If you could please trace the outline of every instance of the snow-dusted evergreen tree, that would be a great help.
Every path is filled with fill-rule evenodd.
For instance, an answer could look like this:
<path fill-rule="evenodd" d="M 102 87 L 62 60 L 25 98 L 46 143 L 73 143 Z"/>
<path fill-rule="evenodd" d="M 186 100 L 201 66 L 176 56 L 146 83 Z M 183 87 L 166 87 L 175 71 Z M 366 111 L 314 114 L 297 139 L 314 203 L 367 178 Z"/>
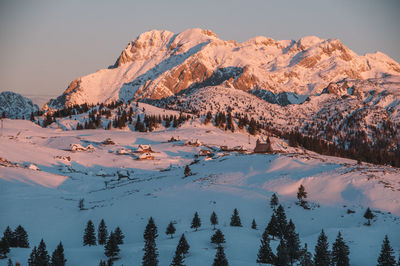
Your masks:
<path fill-rule="evenodd" d="M 280 242 L 277 248 L 277 251 L 275 263 L 274 265 L 279 266 L 289 266 L 290 264 L 290 260 L 287 248 L 287 244 L 285 240 L 284 239 L 280 239 Z"/>
<path fill-rule="evenodd" d="M 277 219 L 275 215 L 276 214 L 272 214 L 271 218 L 266 228 L 266 232 L 273 237 L 271 238 L 273 239 L 280 236 L 280 228 L 279 228 Z"/>
<path fill-rule="evenodd" d="M 314 265 L 311 252 L 308 251 L 307 243 L 305 243 L 304 248 L 302 250 L 302 254 L 300 260 L 300 266 L 312 266 Z"/>
<path fill-rule="evenodd" d="M 225 254 L 223 246 L 218 246 L 217 251 L 217 252 L 214 259 L 213 266 L 228 266 L 229 264 Z"/>
<path fill-rule="evenodd" d="M 215 230 L 215 226 L 218 225 L 218 219 L 216 213 L 213 211 L 210 217 L 210 221 L 213 226 L 213 230 Z"/>
<path fill-rule="evenodd" d="M 6 258 L 8 253 L 10 252 L 10 247 L 8 242 L 5 236 L 3 234 L 3 236 L 0 241 L 0 259 Z"/>
<path fill-rule="evenodd" d="M 119 245 L 124 243 L 123 240 L 125 237 L 120 228 L 121 227 L 117 227 L 114 231 L 114 235 L 116 239 L 117 244 Z"/>
<path fill-rule="evenodd" d="M 279 205 L 277 209 L 276 210 L 275 214 L 277 221 L 278 235 L 281 239 L 282 238 L 284 237 L 287 225 L 287 220 L 286 215 L 284 209 L 282 205 Z"/>
<path fill-rule="evenodd" d="M 187 241 L 184 235 L 183 233 L 179 241 L 177 248 L 182 254 L 184 258 L 185 256 L 189 251 L 190 247 L 190 246 Z"/>
<path fill-rule="evenodd" d="M 317 245 L 315 246 L 314 263 L 315 266 L 329 266 L 331 261 L 331 256 L 329 250 L 329 245 L 327 240 L 327 236 L 325 235 L 324 230 L 322 230 L 318 238 Z"/>
<path fill-rule="evenodd" d="M 144 234 L 145 245 L 143 249 L 144 250 L 144 254 L 142 260 L 142 265 L 145 266 L 157 266 L 158 264 L 158 252 L 155 241 L 158 235 L 157 232 L 157 228 L 152 217 L 150 217 L 149 221 L 146 227 Z"/>
<path fill-rule="evenodd" d="M 106 252 L 104 252 L 107 257 L 112 260 L 115 259 L 116 256 L 118 256 L 120 250 L 118 244 L 117 238 L 114 232 L 111 232 L 106 243 L 104 247 L 105 251 Z"/>
<path fill-rule="evenodd" d="M 252 229 L 256 230 L 257 229 L 257 225 L 255 219 L 253 218 L 251 226 Z"/>
<path fill-rule="evenodd" d="M 24 228 L 20 225 L 16 228 L 16 229 L 14 233 L 16 245 L 18 247 L 25 248 L 29 248 L 29 244 L 28 235 Z"/>
<path fill-rule="evenodd" d="M 89 245 L 89 246 L 96 245 L 95 227 L 94 226 L 93 222 L 90 220 L 89 220 L 85 229 L 83 239 L 83 244 L 84 246 Z"/>
<path fill-rule="evenodd" d="M 368 207 L 365 213 L 364 214 L 364 218 L 366 218 L 368 222 L 367 221 L 367 225 L 370 225 L 370 220 L 374 218 L 374 216 L 372 212 L 369 207 Z"/>
<path fill-rule="evenodd" d="M 273 210 L 277 209 L 276 208 L 277 205 L 278 207 L 279 201 L 279 200 L 275 193 L 271 196 L 270 205 Z"/>
<path fill-rule="evenodd" d="M 256 262 L 259 263 L 273 264 L 275 261 L 275 257 L 270 246 L 270 241 L 267 234 L 264 233 L 262 236 L 261 243 L 258 253 Z"/>
<path fill-rule="evenodd" d="M 104 245 L 106 243 L 108 234 L 107 227 L 105 223 L 104 219 L 102 219 L 98 227 L 97 237 L 99 246 L 100 245 Z"/>
<path fill-rule="evenodd" d="M 301 249 L 299 235 L 296 233 L 295 226 L 291 219 L 290 220 L 286 229 L 286 233 L 285 236 L 287 251 L 291 265 L 294 261 L 299 259 L 301 255 Z"/>
<path fill-rule="evenodd" d="M 7 264 L 7 266 L 14 266 L 12 261 L 9 257 Z"/>
<path fill-rule="evenodd" d="M 350 266 L 349 257 L 350 251 L 349 253 L 349 248 L 344 241 L 340 232 L 341 231 L 339 231 L 336 239 L 332 247 L 332 264 L 335 266 Z"/>
<path fill-rule="evenodd" d="M 191 227 L 192 228 L 196 229 L 195 230 L 196 232 L 197 230 L 201 225 L 201 221 L 199 217 L 197 212 L 196 211 L 192 220 Z"/>
<path fill-rule="evenodd" d="M 33 249 L 28 260 L 28 265 L 31 266 L 37 266 L 37 260 L 38 254 L 36 246 L 35 245 Z"/>
<path fill-rule="evenodd" d="M 308 207 L 307 206 L 307 202 L 305 200 L 307 197 L 307 192 L 305 190 L 304 186 L 301 184 L 298 189 L 297 195 L 297 199 L 299 200 L 300 205 L 304 208 Z"/>
<path fill-rule="evenodd" d="M 50 257 L 46 249 L 46 245 L 43 239 L 41 239 L 40 243 L 37 249 L 37 250 L 36 264 L 33 265 L 50 266 Z"/>
<path fill-rule="evenodd" d="M 379 261 L 378 262 L 377 266 L 395 266 L 396 264 L 394 253 L 394 252 L 390 244 L 390 242 L 387 235 L 386 234 L 381 247 L 381 251 L 377 261 Z"/>
<path fill-rule="evenodd" d="M 176 228 L 174 226 L 172 222 L 170 222 L 166 229 L 166 234 L 171 236 L 171 240 L 173 238 L 173 234 L 176 232 Z"/>
<path fill-rule="evenodd" d="M 236 208 L 235 208 L 231 217 L 230 226 L 242 227 L 240 226 L 242 226 L 238 211 Z"/>
<path fill-rule="evenodd" d="M 184 262 L 184 258 L 182 253 L 178 250 L 178 246 L 177 248 L 174 255 L 171 265 L 172 266 L 185 266 Z"/>
<path fill-rule="evenodd" d="M 190 169 L 189 165 L 186 165 L 184 170 L 184 174 L 186 178 L 187 177 L 191 175 L 192 175 L 191 169 Z"/>
<path fill-rule="evenodd" d="M 211 238 L 211 243 L 217 244 L 218 246 L 222 244 L 223 243 L 225 243 L 225 238 L 221 230 L 219 229 L 217 229 L 213 236 Z"/>
<path fill-rule="evenodd" d="M 85 209 L 84 204 L 84 199 L 83 198 L 79 200 L 78 206 L 80 210 L 84 210 Z"/>
<path fill-rule="evenodd" d="M 16 242 L 15 234 L 8 225 L 7 227 L 3 234 L 3 237 L 6 239 L 9 246 L 10 247 L 17 247 Z"/>
<path fill-rule="evenodd" d="M 51 259 L 51 266 L 65 266 L 67 260 L 65 258 L 64 253 L 64 249 L 62 243 L 63 242 L 60 242 L 55 250 L 53 251 Z"/>

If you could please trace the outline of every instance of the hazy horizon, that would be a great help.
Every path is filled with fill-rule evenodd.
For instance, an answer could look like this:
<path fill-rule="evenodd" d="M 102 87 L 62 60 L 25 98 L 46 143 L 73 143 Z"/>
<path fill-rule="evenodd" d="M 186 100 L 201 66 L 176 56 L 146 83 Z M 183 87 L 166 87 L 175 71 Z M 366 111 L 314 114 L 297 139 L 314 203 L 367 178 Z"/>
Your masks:
<path fill-rule="evenodd" d="M 221 39 L 242 42 L 253 37 L 263 35 L 277 40 L 288 39 L 297 40 L 304 36 L 315 35 L 321 38 L 338 38 L 349 48 L 359 54 L 372 53 L 378 51 L 385 53 L 395 60 L 400 62 L 400 34 L 398 34 L 400 3 L 396 1 L 305 1 L 301 2 L 285 1 L 253 1 L 249 2 L 231 1 L 164 1 L 141 2 L 137 1 L 63 1 L 6 1 L 0 1 L 0 31 L 1 35 L 0 58 L 0 92 L 9 90 L 27 95 L 39 95 L 56 96 L 63 92 L 71 81 L 81 76 L 89 74 L 113 64 L 127 43 L 143 32 L 154 29 L 167 30 L 178 33 L 188 28 L 201 28 L 213 30 Z"/>

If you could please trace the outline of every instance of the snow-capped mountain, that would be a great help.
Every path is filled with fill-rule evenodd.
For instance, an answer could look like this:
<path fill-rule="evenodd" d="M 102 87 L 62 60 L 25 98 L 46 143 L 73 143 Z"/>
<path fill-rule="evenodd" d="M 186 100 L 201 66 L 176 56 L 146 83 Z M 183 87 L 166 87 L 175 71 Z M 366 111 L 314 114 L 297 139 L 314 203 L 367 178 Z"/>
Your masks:
<path fill-rule="evenodd" d="M 23 117 L 28 119 L 32 112 L 37 112 L 39 108 L 36 104 L 33 104 L 31 100 L 17 93 L 15 93 L 10 91 L 0 92 L 0 114 L 1 116 L 4 112 L 6 117 L 13 118 L 19 118 Z"/>
<path fill-rule="evenodd" d="M 50 101 L 45 107 L 58 109 L 76 104 L 109 102 L 121 99 L 125 101 L 142 98 L 159 99 L 174 95 L 184 90 L 209 86 L 221 85 L 253 93 L 270 102 L 283 105 L 303 102 L 308 96 L 320 93 L 330 84 L 346 79 L 362 80 L 400 75 L 400 64 L 381 52 L 361 56 L 352 51 L 336 39 L 323 39 L 313 36 L 304 37 L 297 41 L 291 40 L 276 41 L 266 37 L 256 37 L 242 43 L 221 40 L 213 31 L 198 29 L 189 29 L 179 34 L 155 30 L 143 33 L 129 43 L 118 58 L 114 65 L 73 81 L 62 95 Z"/>

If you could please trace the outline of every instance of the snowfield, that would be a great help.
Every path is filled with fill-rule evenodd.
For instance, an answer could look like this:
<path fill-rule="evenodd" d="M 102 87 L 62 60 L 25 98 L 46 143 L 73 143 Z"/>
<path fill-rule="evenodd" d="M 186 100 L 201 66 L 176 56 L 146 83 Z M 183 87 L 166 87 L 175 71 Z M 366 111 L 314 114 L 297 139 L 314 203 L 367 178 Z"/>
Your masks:
<path fill-rule="evenodd" d="M 63 244 L 68 265 L 97 265 L 101 259 L 106 259 L 103 246 L 84 247 L 82 243 L 83 231 L 89 219 L 94 222 L 96 229 L 101 219 L 105 220 L 109 231 L 119 226 L 125 235 L 118 262 L 113 265 L 141 265 L 144 229 L 150 216 L 154 218 L 158 231 L 157 243 L 160 265 L 170 265 L 180 235 L 184 232 L 190 247 L 189 255 L 185 260 L 186 265 L 211 265 L 217 248 L 209 242 L 213 232 L 209 219 L 213 210 L 218 215 L 219 226 L 226 238 L 225 251 L 230 265 L 255 265 L 261 236 L 273 212 L 269 205 L 271 194 L 276 193 L 284 207 L 288 218 L 294 221 L 302 243 L 306 243 L 312 253 L 321 229 L 325 231 L 331 246 L 339 230 L 350 248 L 350 260 L 352 265 L 376 265 L 383 237 L 388 234 L 397 259 L 400 254 L 400 170 L 387 166 L 378 166 L 364 163 L 360 164 L 353 160 L 324 156 L 308 151 L 289 147 L 283 140 L 272 138 L 272 146 L 278 152 L 271 154 L 252 154 L 257 138 L 241 132 L 231 133 L 193 120 L 176 129 L 159 129 L 150 133 L 142 133 L 125 130 L 93 130 L 65 131 L 53 128 L 42 128 L 28 121 L 5 119 L 0 138 L 0 228 L 3 232 L 8 225 L 13 229 L 20 224 L 28 231 L 31 249 L 13 248 L 8 256 L 26 266 L 31 250 L 43 237 L 50 255 L 60 240 Z M 311 210 L 305 210 L 296 204 L 296 192 L 301 183 L 308 193 Z M 153 151 L 154 160 L 138 160 L 136 150 L 140 144 L 150 144 Z M 238 209 L 244 227 L 230 227 L 229 223 L 234 208 Z M 191 219 L 197 210 L 203 223 L 197 232 L 190 228 Z M 371 226 L 366 226 L 363 216 L 367 206 L 376 214 Z M 175 221 L 176 232 L 172 240 L 164 233 L 169 221 Z M 248 152 L 224 152 L 219 149 L 222 145 L 230 147 L 243 146 Z M 70 151 L 71 144 L 92 145 L 94 150 Z M 202 148 L 213 151 L 212 157 L 197 156 Z M 187 140 L 199 139 L 201 146 L 183 145 Z M 184 167 L 189 164 L 193 175 L 184 178 Z M 78 201 L 84 198 L 85 210 L 78 209 Z M 273 239 L 270 245 L 275 253 L 278 241 Z M 255 218 L 258 230 L 251 229 L 251 220 Z M 116 144 L 107 145 L 102 142 L 109 138 Z M 167 142 L 172 137 L 179 138 L 178 142 Z M 7 260 L 0 260 L 0 265 L 6 265 Z"/>

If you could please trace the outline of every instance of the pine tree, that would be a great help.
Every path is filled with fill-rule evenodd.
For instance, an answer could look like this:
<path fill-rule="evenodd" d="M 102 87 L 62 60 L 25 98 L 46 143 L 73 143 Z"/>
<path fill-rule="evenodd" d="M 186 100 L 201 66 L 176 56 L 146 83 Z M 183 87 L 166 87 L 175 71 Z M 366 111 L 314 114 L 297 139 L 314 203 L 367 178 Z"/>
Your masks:
<path fill-rule="evenodd" d="M 387 235 L 386 234 L 382 244 L 380 254 L 378 258 L 378 262 L 377 266 L 395 266 L 396 264 L 395 259 L 394 252 L 390 244 L 390 242 Z"/>
<path fill-rule="evenodd" d="M 287 251 L 291 264 L 293 264 L 293 261 L 299 259 L 301 255 L 300 246 L 300 241 L 299 236 L 296 232 L 294 223 L 290 220 L 287 227 L 286 232 L 285 239 L 286 241 Z"/>
<path fill-rule="evenodd" d="M 188 252 L 190 248 L 190 246 L 187 241 L 183 233 L 180 239 L 178 244 L 177 249 L 179 249 L 183 256 L 184 258 L 185 256 Z"/>
<path fill-rule="evenodd" d="M 278 237 L 280 236 L 280 228 L 279 228 L 277 219 L 275 215 L 276 214 L 272 214 L 271 218 L 267 226 L 266 230 L 268 234 L 272 236 L 272 238 L 273 240 L 275 236 Z"/>
<path fill-rule="evenodd" d="M 258 253 L 256 262 L 259 263 L 273 264 L 275 261 L 275 257 L 271 249 L 270 245 L 270 241 L 267 234 L 263 234 L 262 236 L 261 243 Z"/>
<path fill-rule="evenodd" d="M 201 225 L 201 221 L 199 217 L 197 212 L 196 211 L 192 220 L 191 227 L 192 228 L 196 229 L 195 230 L 196 232 L 197 230 Z"/>
<path fill-rule="evenodd" d="M 215 230 L 215 226 L 218 225 L 218 219 L 216 213 L 213 211 L 212 215 L 211 213 L 210 221 L 213 226 L 213 230 Z"/>
<path fill-rule="evenodd" d="M 124 243 L 123 240 L 125 237 L 120 228 L 121 227 L 117 227 L 114 231 L 114 235 L 117 243 L 119 245 Z"/>
<path fill-rule="evenodd" d="M 0 259 L 6 258 L 8 253 L 10 252 L 10 247 L 6 237 L 4 236 L 3 236 L 0 241 Z"/>
<path fill-rule="evenodd" d="M 171 236 L 171 240 L 173 238 L 173 234 L 176 232 L 176 228 L 174 226 L 172 222 L 170 222 L 166 229 L 166 234 Z"/>
<path fill-rule="evenodd" d="M 36 246 L 35 245 L 33 249 L 28 260 L 28 265 L 31 266 L 37 266 L 38 264 L 37 265 L 38 261 L 37 263 L 38 258 L 38 254 Z"/>
<path fill-rule="evenodd" d="M 84 246 L 89 245 L 89 246 L 96 245 L 96 241 L 95 230 L 93 223 L 91 220 L 89 220 L 85 229 L 83 239 L 83 244 Z"/>
<path fill-rule="evenodd" d="M 308 207 L 307 206 L 307 202 L 303 199 L 307 198 L 307 192 L 305 190 L 304 186 L 301 184 L 298 189 L 297 195 L 297 199 L 299 200 L 300 205 L 304 208 Z"/>
<path fill-rule="evenodd" d="M 286 215 L 284 209 L 282 205 L 279 205 L 277 209 L 276 210 L 275 214 L 277 219 L 277 225 L 279 233 L 279 237 L 281 238 L 284 237 L 287 225 L 287 220 Z"/>
<path fill-rule="evenodd" d="M 218 246 L 222 244 L 223 243 L 225 243 L 225 239 L 223 234 L 221 230 L 219 229 L 217 229 L 213 236 L 211 238 L 211 243 L 217 244 Z"/>
<path fill-rule="evenodd" d="M 217 251 L 217 252 L 214 259 L 213 266 L 228 266 L 229 264 L 227 260 L 226 256 L 224 252 L 224 248 L 222 246 L 218 246 Z"/>
<path fill-rule="evenodd" d="M 314 264 L 312 258 L 312 254 L 307 249 L 307 243 L 305 243 L 305 245 L 303 249 L 302 248 L 302 253 L 300 261 L 300 266 L 313 266 Z"/>
<path fill-rule="evenodd" d="M 100 266 L 106 266 L 106 262 L 102 260 L 100 260 L 99 265 Z"/>
<path fill-rule="evenodd" d="M 117 256 L 120 250 L 118 246 L 118 243 L 117 238 L 114 232 L 111 232 L 107 241 L 104 247 L 105 251 L 105 255 L 112 260 Z"/>
<path fill-rule="evenodd" d="M 79 202 L 78 206 L 80 210 L 85 210 L 84 203 L 84 199 L 83 198 L 79 200 Z"/>
<path fill-rule="evenodd" d="M 329 266 L 331 261 L 328 243 L 327 238 L 323 230 L 322 230 L 319 236 L 317 243 L 316 247 L 315 245 L 314 264 L 316 266 Z"/>
<path fill-rule="evenodd" d="M 51 266 L 65 266 L 67 260 L 65 258 L 64 253 L 64 249 L 62 243 L 63 242 L 60 242 L 57 247 L 52 254 L 51 261 Z"/>
<path fill-rule="evenodd" d="M 272 207 L 274 211 L 276 208 L 277 205 L 278 207 L 279 202 L 278 198 L 275 193 L 274 193 L 271 198 L 270 203 L 271 209 Z"/>
<path fill-rule="evenodd" d="M 175 256 L 174 254 L 173 260 L 171 264 L 171 266 L 186 266 L 184 265 L 184 261 L 183 254 L 178 250 L 178 246 L 175 252 Z"/>
<path fill-rule="evenodd" d="M 37 249 L 37 254 L 36 263 L 37 261 L 36 265 L 46 266 L 50 266 L 50 257 L 46 249 L 46 245 L 42 239 Z"/>
<path fill-rule="evenodd" d="M 8 259 L 7 266 L 14 266 L 12 260 L 10 259 Z"/>
<path fill-rule="evenodd" d="M 29 244 L 28 235 L 24 228 L 20 225 L 16 228 L 16 229 L 14 233 L 15 237 L 16 246 L 18 247 L 25 248 L 29 248 Z"/>
<path fill-rule="evenodd" d="M 349 257 L 350 251 L 349 253 L 349 248 L 344 241 L 341 235 L 340 231 L 339 230 L 336 240 L 333 245 L 332 248 L 332 264 L 335 266 L 348 266 L 350 265 L 349 261 Z"/>
<path fill-rule="evenodd" d="M 104 221 L 104 219 L 102 219 L 98 227 L 98 235 L 97 233 L 98 243 L 100 245 L 104 245 L 106 243 L 108 234 L 107 227 Z"/>
<path fill-rule="evenodd" d="M 186 165 L 184 170 L 184 174 L 186 178 L 187 177 L 191 175 L 192 175 L 191 169 L 190 169 L 189 165 Z"/>
<path fill-rule="evenodd" d="M 275 263 L 274 265 L 279 266 L 288 266 L 290 261 L 289 255 L 288 253 L 286 241 L 283 239 L 281 239 L 279 244 L 277 248 L 277 253 Z"/>
<path fill-rule="evenodd" d="M 255 230 L 257 229 L 257 225 L 255 220 L 253 217 L 251 228 Z"/>
<path fill-rule="evenodd" d="M 366 212 L 364 214 L 364 219 L 365 217 L 368 221 L 367 224 L 369 227 L 370 223 L 370 220 L 374 218 L 374 216 L 371 210 L 369 209 L 371 208 L 367 208 Z"/>
<path fill-rule="evenodd" d="M 145 245 L 143 251 L 144 249 L 144 255 L 142 259 L 142 265 L 145 266 L 157 266 L 158 264 L 158 253 L 155 241 L 158 235 L 157 232 L 157 228 L 152 217 L 151 216 L 147 225 L 144 233 Z"/>
<path fill-rule="evenodd" d="M 15 234 L 8 225 L 7 227 L 3 234 L 3 237 L 6 239 L 9 246 L 10 247 L 17 247 L 16 241 Z"/>
<path fill-rule="evenodd" d="M 236 226 L 240 227 L 242 226 L 238 211 L 235 207 L 232 217 L 231 215 L 230 227 L 231 226 Z"/>

